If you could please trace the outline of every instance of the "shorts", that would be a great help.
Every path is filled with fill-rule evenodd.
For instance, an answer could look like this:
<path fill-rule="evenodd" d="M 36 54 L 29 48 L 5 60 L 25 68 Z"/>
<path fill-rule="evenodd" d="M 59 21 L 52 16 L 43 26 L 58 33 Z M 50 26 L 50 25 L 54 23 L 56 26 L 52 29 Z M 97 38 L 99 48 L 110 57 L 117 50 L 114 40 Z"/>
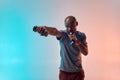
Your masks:
<path fill-rule="evenodd" d="M 59 80 L 84 80 L 85 75 L 84 74 L 84 70 L 82 70 L 79 72 L 65 72 L 61 70 L 60 69 L 59 76 Z"/>

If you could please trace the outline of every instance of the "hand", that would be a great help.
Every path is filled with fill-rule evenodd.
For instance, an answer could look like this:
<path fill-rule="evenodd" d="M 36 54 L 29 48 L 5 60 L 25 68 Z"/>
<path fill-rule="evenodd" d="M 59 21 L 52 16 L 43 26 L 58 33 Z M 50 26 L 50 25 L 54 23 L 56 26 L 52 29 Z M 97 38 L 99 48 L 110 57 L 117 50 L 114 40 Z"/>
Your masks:
<path fill-rule="evenodd" d="M 48 32 L 45 26 L 39 26 L 41 27 L 37 27 L 37 29 L 36 29 L 38 33 L 42 36 L 48 36 Z"/>
<path fill-rule="evenodd" d="M 46 28 L 46 26 L 34 26 L 33 29 L 34 32 L 38 32 L 41 36 L 48 36 L 48 32 Z"/>
<path fill-rule="evenodd" d="M 77 40 L 77 38 L 75 34 L 70 34 L 68 35 L 70 39 L 71 40 Z"/>
<path fill-rule="evenodd" d="M 77 40 L 76 40 L 75 44 L 76 46 L 80 46 L 81 44 L 81 42 Z"/>
<path fill-rule="evenodd" d="M 74 41 L 72 44 L 74 43 L 76 46 L 80 46 L 81 43 L 77 38 L 75 34 L 70 34 L 72 35 L 68 35 L 71 41 Z M 70 44 L 71 44 L 71 43 L 70 42 Z"/>

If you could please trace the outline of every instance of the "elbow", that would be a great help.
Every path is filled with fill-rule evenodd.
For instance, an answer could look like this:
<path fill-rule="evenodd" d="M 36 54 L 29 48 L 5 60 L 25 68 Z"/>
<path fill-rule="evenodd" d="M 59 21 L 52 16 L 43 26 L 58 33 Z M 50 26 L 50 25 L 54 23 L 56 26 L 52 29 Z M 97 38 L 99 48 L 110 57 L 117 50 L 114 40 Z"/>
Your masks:
<path fill-rule="evenodd" d="M 82 53 L 85 55 L 86 57 L 88 54 L 88 50 Z"/>
<path fill-rule="evenodd" d="M 86 56 L 89 54 L 87 52 L 83 52 L 83 55 Z"/>
<path fill-rule="evenodd" d="M 88 52 L 84 53 L 85 56 L 89 55 L 88 54 Z"/>

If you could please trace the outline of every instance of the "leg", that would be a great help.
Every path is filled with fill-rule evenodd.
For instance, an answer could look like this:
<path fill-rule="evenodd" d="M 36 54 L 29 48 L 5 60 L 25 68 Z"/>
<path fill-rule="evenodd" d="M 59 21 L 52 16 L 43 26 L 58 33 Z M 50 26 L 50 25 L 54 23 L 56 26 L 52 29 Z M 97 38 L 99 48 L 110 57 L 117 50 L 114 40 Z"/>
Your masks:
<path fill-rule="evenodd" d="M 82 70 L 79 72 L 65 72 L 60 70 L 59 75 L 59 80 L 84 80 L 85 75 L 84 74 L 84 70 Z"/>
<path fill-rule="evenodd" d="M 60 70 L 59 75 L 59 80 L 69 80 L 67 78 L 67 74 L 64 72 Z"/>
<path fill-rule="evenodd" d="M 72 80 L 84 80 L 85 77 L 84 70 L 81 70 L 81 72 L 77 73 L 75 79 Z"/>

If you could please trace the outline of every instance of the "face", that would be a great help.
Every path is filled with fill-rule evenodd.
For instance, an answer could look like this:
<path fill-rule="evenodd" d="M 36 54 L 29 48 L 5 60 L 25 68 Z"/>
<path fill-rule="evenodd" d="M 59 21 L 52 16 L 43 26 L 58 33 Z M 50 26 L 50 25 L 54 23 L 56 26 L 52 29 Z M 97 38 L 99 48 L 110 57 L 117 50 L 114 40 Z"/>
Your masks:
<path fill-rule="evenodd" d="M 66 27 L 68 33 L 69 32 L 75 32 L 76 30 L 76 26 L 68 27 L 70 26 Z"/>
<path fill-rule="evenodd" d="M 76 30 L 76 28 L 78 24 L 76 20 L 72 17 L 69 17 L 65 19 L 65 25 L 68 32 L 75 32 Z"/>

